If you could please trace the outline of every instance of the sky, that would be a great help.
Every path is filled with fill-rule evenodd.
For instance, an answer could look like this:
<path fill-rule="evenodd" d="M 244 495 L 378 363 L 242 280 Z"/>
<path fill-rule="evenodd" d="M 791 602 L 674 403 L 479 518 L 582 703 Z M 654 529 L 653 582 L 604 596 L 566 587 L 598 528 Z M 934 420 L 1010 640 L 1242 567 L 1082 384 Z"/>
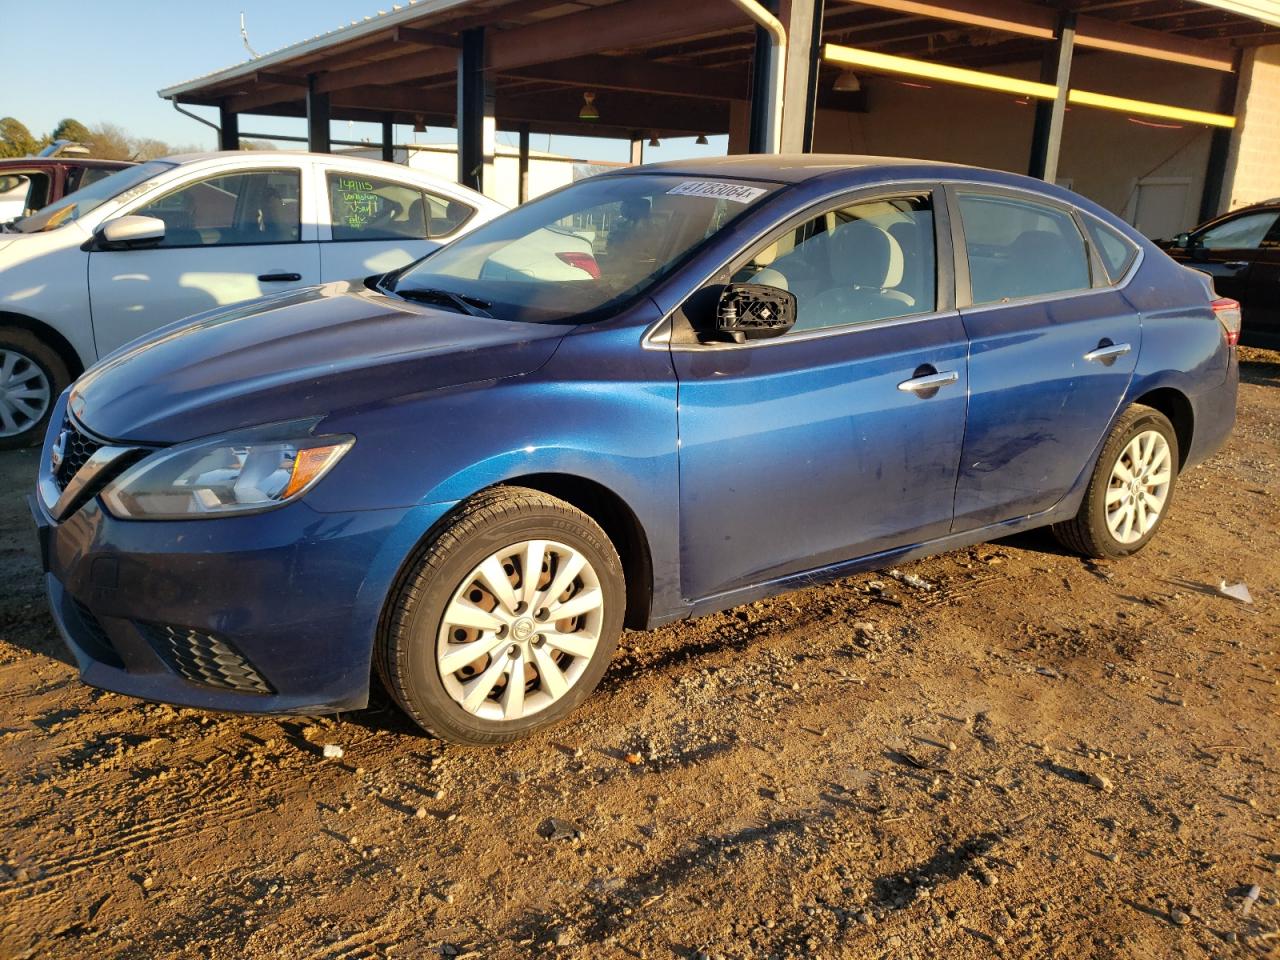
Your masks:
<path fill-rule="evenodd" d="M 0 116 L 13 115 L 38 136 L 51 131 L 64 117 L 73 117 L 90 126 L 104 122 L 116 123 L 132 135 L 157 138 L 178 146 L 215 149 L 214 130 L 178 113 L 155 93 L 160 89 L 250 59 L 240 35 L 240 13 L 244 12 L 250 45 L 261 55 L 392 7 L 389 0 L 335 0 L 81 0 L 64 0 L 55 4 L 5 2 L 4 32 L 7 37 L 41 37 L 38 43 L 6 43 L 0 74 L 6 78 L 0 103 Z M 531 147 L 590 160 L 628 160 L 630 147 L 623 141 L 592 138 L 532 136 Z M 691 139 L 667 140 L 658 148 L 646 148 L 646 161 L 725 153 L 725 137 L 712 137 L 709 147 L 697 147 Z M 305 135 L 304 122 L 299 119 L 246 116 L 240 120 L 241 133 Z M 331 136 L 341 139 L 380 141 L 380 129 L 370 124 L 335 122 Z M 415 136 L 410 126 L 396 126 L 396 143 L 454 141 L 453 131 L 436 129 Z M 216 109 L 188 108 L 216 123 Z M 514 144 L 516 134 L 499 131 L 499 141 Z"/>

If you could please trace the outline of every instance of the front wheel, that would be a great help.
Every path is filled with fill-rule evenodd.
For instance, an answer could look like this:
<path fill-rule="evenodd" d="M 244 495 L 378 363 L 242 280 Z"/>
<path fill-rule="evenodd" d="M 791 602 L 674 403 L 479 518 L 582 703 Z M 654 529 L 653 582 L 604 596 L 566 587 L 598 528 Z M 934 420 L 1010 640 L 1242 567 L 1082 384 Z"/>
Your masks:
<path fill-rule="evenodd" d="M 0 450 L 34 446 L 43 440 L 51 412 L 57 397 L 71 380 L 65 363 L 59 355 L 31 332 L 20 328 L 0 327 Z"/>
<path fill-rule="evenodd" d="M 374 657 L 381 677 L 398 703 L 421 727 L 445 740 L 467 744 L 494 744 L 515 740 L 568 714 L 596 687 L 615 649 L 625 613 L 625 587 L 621 563 L 608 537 L 591 518 L 564 501 L 528 488 L 498 488 L 469 501 L 427 546 L 402 582 Z"/>
<path fill-rule="evenodd" d="M 1133 405 L 1118 420 L 1099 457 L 1077 517 L 1053 527 L 1054 534 L 1066 546 L 1087 556 L 1098 558 L 1121 558 L 1138 552 L 1152 539 L 1167 513 L 1176 481 L 1179 456 L 1177 436 L 1170 421 L 1159 411 L 1142 405 Z"/>

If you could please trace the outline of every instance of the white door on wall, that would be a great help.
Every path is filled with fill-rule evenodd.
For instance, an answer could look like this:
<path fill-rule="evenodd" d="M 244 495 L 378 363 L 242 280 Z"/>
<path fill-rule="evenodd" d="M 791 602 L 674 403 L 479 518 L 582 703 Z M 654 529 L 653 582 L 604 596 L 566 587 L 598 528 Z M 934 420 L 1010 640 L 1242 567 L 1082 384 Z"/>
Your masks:
<path fill-rule="evenodd" d="M 1191 178 L 1143 178 L 1136 181 L 1124 219 L 1137 228 L 1139 232 L 1152 239 L 1167 239 L 1194 226 L 1194 211 L 1190 209 L 1191 197 Z"/>

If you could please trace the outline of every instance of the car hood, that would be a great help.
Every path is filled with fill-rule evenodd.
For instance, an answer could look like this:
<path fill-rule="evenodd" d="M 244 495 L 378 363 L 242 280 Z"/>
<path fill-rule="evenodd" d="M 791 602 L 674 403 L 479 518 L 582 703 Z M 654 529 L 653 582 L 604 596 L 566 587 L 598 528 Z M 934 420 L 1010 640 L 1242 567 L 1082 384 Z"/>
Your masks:
<path fill-rule="evenodd" d="M 89 369 L 73 386 L 68 407 L 90 432 L 113 441 L 168 444 L 261 424 L 326 415 L 367 405 L 393 402 L 435 389 L 526 374 L 546 363 L 569 327 L 480 318 L 403 301 L 368 290 L 356 282 L 340 282 L 296 291 L 193 317 L 128 344 Z"/>

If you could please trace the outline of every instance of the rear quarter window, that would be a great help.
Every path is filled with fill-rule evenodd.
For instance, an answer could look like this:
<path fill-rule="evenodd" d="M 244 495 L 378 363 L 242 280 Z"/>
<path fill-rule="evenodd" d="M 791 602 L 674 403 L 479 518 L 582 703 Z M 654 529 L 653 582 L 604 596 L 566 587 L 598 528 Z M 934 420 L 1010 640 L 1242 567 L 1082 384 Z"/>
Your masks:
<path fill-rule="evenodd" d="M 1085 216 L 1085 222 L 1090 238 L 1100 257 L 1110 282 L 1115 283 L 1121 280 L 1128 272 L 1138 254 L 1138 249 L 1130 240 L 1119 232 L 1090 216 Z"/>

